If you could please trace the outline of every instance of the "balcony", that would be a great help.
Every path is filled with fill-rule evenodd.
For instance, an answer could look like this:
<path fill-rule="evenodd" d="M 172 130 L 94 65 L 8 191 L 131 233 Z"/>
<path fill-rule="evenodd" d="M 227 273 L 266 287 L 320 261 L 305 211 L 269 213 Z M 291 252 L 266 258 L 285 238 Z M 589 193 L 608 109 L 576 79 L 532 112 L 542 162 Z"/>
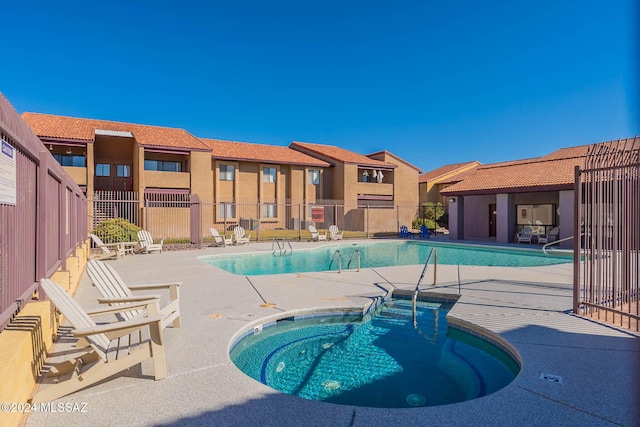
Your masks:
<path fill-rule="evenodd" d="M 389 196 L 393 196 L 393 184 L 387 183 L 365 182 L 357 182 L 357 195 L 374 195 L 378 196 L 380 195 Z"/>
<path fill-rule="evenodd" d="M 190 189 L 190 172 L 174 172 L 156 171 L 144 170 L 144 183 L 145 187 L 162 188 L 171 188 Z"/>

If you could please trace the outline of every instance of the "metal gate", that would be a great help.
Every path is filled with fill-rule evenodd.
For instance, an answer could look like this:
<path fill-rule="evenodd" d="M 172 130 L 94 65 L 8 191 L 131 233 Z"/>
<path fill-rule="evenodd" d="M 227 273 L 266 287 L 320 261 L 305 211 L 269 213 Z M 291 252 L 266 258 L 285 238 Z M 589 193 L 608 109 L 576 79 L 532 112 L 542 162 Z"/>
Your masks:
<path fill-rule="evenodd" d="M 634 330 L 640 330 L 640 301 L 639 297 L 640 257 L 640 137 L 593 145 L 588 149 L 584 169 L 576 168 L 575 193 L 575 223 L 574 236 L 581 236 L 574 240 L 574 312 Z"/>

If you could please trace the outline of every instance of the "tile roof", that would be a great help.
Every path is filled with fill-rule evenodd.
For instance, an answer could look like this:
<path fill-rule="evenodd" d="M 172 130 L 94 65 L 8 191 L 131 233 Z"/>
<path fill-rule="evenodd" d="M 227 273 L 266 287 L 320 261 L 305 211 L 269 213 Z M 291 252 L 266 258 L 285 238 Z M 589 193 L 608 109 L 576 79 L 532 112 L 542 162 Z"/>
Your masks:
<path fill-rule="evenodd" d="M 541 157 L 510 162 L 504 162 L 479 166 L 461 181 L 441 191 L 443 195 L 493 194 L 500 191 L 509 192 L 538 191 L 566 189 L 573 189 L 575 165 L 584 169 L 587 151 L 596 144 L 563 148 Z M 634 140 L 628 139 L 630 147 L 640 148 L 640 138 L 635 138 Z M 617 140 L 598 144 L 613 145 Z"/>
<path fill-rule="evenodd" d="M 183 129 L 144 125 L 93 119 L 78 118 L 37 113 L 25 112 L 21 117 L 39 137 L 85 141 L 95 141 L 95 129 L 120 132 L 131 132 L 138 143 L 146 147 L 156 147 L 202 151 L 209 151 L 208 147 L 197 138 Z"/>
<path fill-rule="evenodd" d="M 418 173 L 422 173 L 422 170 L 416 166 L 412 164 L 400 157 L 386 150 L 382 150 L 382 151 L 377 152 L 366 155 L 366 157 L 372 158 L 376 160 L 380 160 L 379 159 L 375 159 L 375 157 L 380 155 L 385 156 L 389 156 L 411 168 L 415 169 Z"/>
<path fill-rule="evenodd" d="M 335 161 L 343 163 L 356 164 L 360 166 L 375 168 L 397 168 L 395 164 L 376 160 L 360 154 L 336 146 L 301 142 L 294 141 L 288 146 L 292 149 L 305 152 L 315 156 L 319 156 L 326 159 L 330 162 Z"/>
<path fill-rule="evenodd" d="M 287 147 L 261 144 L 201 138 L 201 141 L 207 145 L 212 151 L 212 157 L 219 159 L 223 159 L 239 161 L 250 161 L 266 163 L 283 164 L 292 164 L 321 167 L 330 167 L 328 163 Z"/>
<path fill-rule="evenodd" d="M 441 167 L 423 174 L 419 176 L 419 183 L 424 183 L 437 180 L 441 178 L 457 171 L 462 172 L 475 165 L 480 165 L 479 161 L 472 161 L 470 162 L 466 162 L 447 165 Z"/>

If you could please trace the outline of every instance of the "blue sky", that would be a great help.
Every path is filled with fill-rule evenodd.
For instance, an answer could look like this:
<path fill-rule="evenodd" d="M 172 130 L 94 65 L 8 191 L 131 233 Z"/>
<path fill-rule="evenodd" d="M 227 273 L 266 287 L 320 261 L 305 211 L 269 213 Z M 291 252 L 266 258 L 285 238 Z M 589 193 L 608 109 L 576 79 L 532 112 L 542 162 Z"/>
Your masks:
<path fill-rule="evenodd" d="M 287 146 L 293 140 L 336 145 L 364 154 L 387 149 L 426 171 L 446 164 L 474 160 L 485 163 L 539 156 L 559 148 L 633 136 L 639 133 L 638 104 L 638 9 L 634 0 L 580 1 L 388 1 L 155 1 L 115 0 L 107 2 L 24 0 L 1 5 L 4 39 L 0 89 L 20 113 L 27 111 L 183 128 L 198 136 Z"/>

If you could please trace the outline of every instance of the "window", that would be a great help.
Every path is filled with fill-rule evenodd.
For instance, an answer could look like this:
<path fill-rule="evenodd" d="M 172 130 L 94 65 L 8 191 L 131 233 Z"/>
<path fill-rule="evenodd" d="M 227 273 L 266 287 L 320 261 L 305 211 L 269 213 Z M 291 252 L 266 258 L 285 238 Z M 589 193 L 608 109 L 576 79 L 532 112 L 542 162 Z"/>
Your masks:
<path fill-rule="evenodd" d="M 263 218 L 277 218 L 277 204 L 263 204 Z"/>
<path fill-rule="evenodd" d="M 530 226 L 535 234 L 544 234 L 546 229 L 551 228 L 556 225 L 555 210 L 555 205 L 551 204 L 544 204 L 536 205 L 533 204 L 529 205 L 517 205 L 516 208 L 518 232 L 525 226 Z"/>
<path fill-rule="evenodd" d="M 86 167 L 86 159 L 84 155 L 72 155 L 58 154 L 54 154 L 53 156 L 59 164 L 63 166 L 78 167 Z"/>
<path fill-rule="evenodd" d="M 234 179 L 234 167 L 233 165 L 229 165 L 221 164 L 219 167 L 220 180 L 223 181 L 233 181 Z"/>
<path fill-rule="evenodd" d="M 178 172 L 182 171 L 182 162 L 172 161 L 150 160 L 146 159 L 144 162 L 144 169 L 147 170 L 155 171 Z"/>
<path fill-rule="evenodd" d="M 222 218 L 235 218 L 235 205 L 234 203 L 226 202 L 222 202 L 219 206 L 219 217 Z"/>
<path fill-rule="evenodd" d="M 96 170 L 95 175 L 99 177 L 109 177 L 110 175 L 110 164 L 96 164 Z"/>
<path fill-rule="evenodd" d="M 308 173 L 308 184 L 318 185 L 319 183 L 320 170 L 309 170 Z"/>
<path fill-rule="evenodd" d="M 276 168 L 265 167 L 264 169 L 263 167 L 263 182 L 268 183 L 275 183 L 276 181 Z"/>
<path fill-rule="evenodd" d="M 128 165 L 117 165 L 117 177 L 130 177 L 131 175 L 131 167 Z"/>

